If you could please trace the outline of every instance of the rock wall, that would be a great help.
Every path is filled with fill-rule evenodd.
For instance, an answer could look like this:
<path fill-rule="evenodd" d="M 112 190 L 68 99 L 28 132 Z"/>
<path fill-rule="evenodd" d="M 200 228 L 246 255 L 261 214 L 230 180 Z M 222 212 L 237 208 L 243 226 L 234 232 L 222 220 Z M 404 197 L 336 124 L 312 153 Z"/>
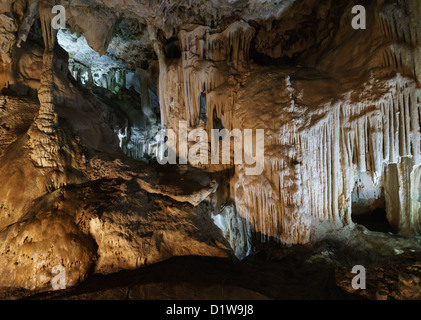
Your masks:
<path fill-rule="evenodd" d="M 55 31 L 51 29 L 51 7 L 48 1 L 33 1 L 30 6 L 21 8 L 20 14 L 13 12 L 15 19 L 21 21 L 19 30 L 14 35 L 16 39 L 21 39 L 20 48 L 13 44 L 10 56 L 16 58 L 12 65 L 5 65 L 4 92 L 0 106 L 1 135 L 0 180 L 0 236 L 2 240 L 0 251 L 0 287 L 26 288 L 32 290 L 51 290 L 54 266 L 61 265 L 66 269 L 66 286 L 77 285 L 92 273 L 108 273 L 137 268 L 177 256 L 193 255 L 232 258 L 231 248 L 209 216 L 203 200 L 215 191 L 217 184 L 202 172 L 165 172 L 165 168 L 148 167 L 127 157 L 119 147 L 119 139 L 114 129 L 120 125 L 116 111 L 70 76 L 67 61 L 68 57 L 57 44 Z M 16 71 L 27 71 L 28 64 L 21 61 L 26 57 L 38 63 L 33 65 L 32 79 Z M 38 14 L 42 25 L 27 25 Z M 37 90 L 34 96 L 28 88 Z M 44 45 L 44 53 L 38 49 Z M 106 202 L 109 209 L 102 207 Z"/>
<path fill-rule="evenodd" d="M 411 23 L 410 8 L 416 6 L 414 2 L 396 3 L 379 1 L 368 6 L 369 30 L 360 32 L 351 28 L 351 3 L 343 9 L 340 24 L 332 35 L 318 46 L 317 60 L 301 52 L 302 58 L 296 68 L 256 66 L 250 58 L 250 45 L 255 33 L 254 28 L 244 22 L 234 22 L 223 30 L 193 25 L 180 31 L 178 37 L 181 53 L 181 59 L 167 58 L 162 44 L 156 41 L 155 46 L 160 64 L 160 77 L 159 81 L 162 124 L 177 131 L 180 118 L 189 122 L 189 130 L 204 128 L 208 131 L 217 127 L 213 120 L 218 119 L 225 129 L 265 129 L 265 169 L 263 175 L 256 177 L 246 176 L 243 165 L 235 166 L 235 173 L 231 180 L 231 196 L 239 215 L 250 222 L 253 232 L 260 234 L 263 242 L 273 239 L 285 243 L 305 243 L 318 233 L 320 223 L 327 222 L 332 229 L 351 224 L 353 200 L 371 205 L 383 195 L 385 199 L 388 220 L 400 233 L 415 234 L 420 232 L 419 172 L 420 162 L 420 104 L 417 69 L 419 40 L 417 23 Z M 296 41 L 306 42 L 305 34 Z M 214 166 L 205 166 L 207 170 L 216 170 Z M 398 17 L 406 22 L 396 24 Z M 311 68 L 301 67 L 306 62 Z M 362 194 L 355 199 L 356 191 Z M 359 50 L 349 51 L 350 46 Z"/>
<path fill-rule="evenodd" d="M 0 182 L 0 235 L 1 239 L 0 273 L 11 275 L 1 279 L 0 285 L 42 289 L 49 288 L 51 268 L 60 262 L 67 268 L 71 286 L 92 273 L 107 273 L 136 268 L 180 255 L 191 255 L 245 258 L 259 242 L 308 243 L 321 237 L 325 231 L 353 226 L 352 211 L 354 205 L 372 206 L 384 198 L 388 221 L 402 234 L 412 236 L 421 233 L 420 66 L 420 4 L 415 0 L 398 1 L 382 0 L 367 2 L 367 30 L 352 30 L 351 23 L 353 2 L 283 1 L 113 1 L 20 1 L 3 1 L 0 7 L 0 31 L 1 47 L 0 88 L 5 96 L 0 99 Z M 145 148 L 157 143 L 144 130 L 157 131 L 160 127 L 151 108 L 150 97 L 153 87 L 158 87 L 161 126 L 178 131 L 181 120 L 189 131 L 201 128 L 210 133 L 212 129 L 264 130 L 265 156 L 262 175 L 247 175 L 248 164 L 194 164 L 169 168 L 142 164 L 127 157 L 140 158 L 151 151 Z M 72 75 L 68 71 L 68 55 L 57 45 L 56 31 L 51 28 L 51 5 L 62 3 L 68 8 L 68 30 L 84 34 L 87 44 L 101 55 L 107 54 L 127 65 L 96 83 L 91 68 L 71 61 Z M 136 102 L 125 86 L 127 68 L 137 80 L 142 101 Z M 255 149 L 248 146 L 243 149 L 245 158 L 254 155 Z M 12 117 L 18 106 L 29 108 L 18 117 Z M 88 73 L 86 88 L 80 82 L 81 72 Z M 133 48 L 141 48 L 141 53 L 132 56 Z M 128 19 L 124 29 L 120 19 Z"/>

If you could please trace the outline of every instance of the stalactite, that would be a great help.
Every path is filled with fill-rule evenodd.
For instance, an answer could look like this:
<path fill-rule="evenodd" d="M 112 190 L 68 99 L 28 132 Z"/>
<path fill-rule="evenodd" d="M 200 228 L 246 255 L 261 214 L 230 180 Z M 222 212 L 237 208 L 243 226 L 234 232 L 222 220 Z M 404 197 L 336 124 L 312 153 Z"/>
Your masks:
<path fill-rule="evenodd" d="M 26 11 L 24 19 L 19 29 L 18 36 L 17 46 L 20 47 L 23 40 L 24 43 L 25 42 L 32 26 L 37 16 L 38 10 L 38 8 L 40 4 L 40 0 L 32 0 L 30 4 L 27 11 Z"/>
<path fill-rule="evenodd" d="M 324 220 L 334 227 L 352 224 L 351 216 L 353 203 L 352 197 L 359 179 L 372 188 L 364 191 L 361 201 L 374 201 L 384 188 L 388 216 L 392 224 L 402 232 L 419 231 L 419 201 L 414 199 L 413 194 L 419 191 L 420 139 L 419 103 L 414 81 L 400 76 L 384 82 L 383 93 L 371 100 L 363 98 L 356 102 L 345 93 L 338 103 L 324 103 L 313 109 L 302 106 L 296 102 L 296 90 L 291 77 L 287 75 L 282 83 L 282 101 L 280 115 L 274 115 L 274 119 L 280 119 L 271 130 L 266 131 L 266 141 L 270 141 L 265 153 L 265 169 L 263 177 L 251 178 L 245 175 L 243 166 L 238 166 L 232 188 L 238 214 L 249 222 L 253 231 L 260 234 L 261 242 L 271 239 L 288 243 L 304 243 L 309 240 L 312 225 Z M 155 44 L 160 63 L 160 99 L 163 125 L 177 130 L 179 119 L 187 120 L 192 128 L 200 125 L 202 95 L 206 96 L 207 123 L 205 128 L 209 131 L 215 127 L 214 118 L 218 118 L 226 129 L 269 127 L 268 116 L 264 122 L 250 109 L 255 97 L 248 96 L 240 103 L 235 81 L 227 81 L 228 74 L 241 74 L 249 59 L 249 48 L 254 32 L 245 22 L 236 22 L 220 33 L 203 26 L 190 26 L 178 34 L 182 56 L 180 60 L 167 60 L 161 47 Z M 413 40 L 409 26 L 397 26 L 387 11 L 377 22 L 384 37 L 411 44 Z M 414 67 L 405 48 L 399 45 L 384 47 L 381 65 L 397 70 Z M 291 116 L 298 110 L 302 110 L 298 117 Z M 303 116 L 309 124 L 303 127 Z"/>
<path fill-rule="evenodd" d="M 179 35 L 180 49 L 182 53 L 182 57 L 178 64 L 169 64 L 162 49 L 158 43 L 154 46 L 160 61 L 160 96 L 162 125 L 171 125 L 170 116 L 170 109 L 176 108 L 178 113 L 184 114 L 191 127 L 197 126 L 201 111 L 200 98 L 204 92 L 207 96 L 207 119 L 212 118 L 213 109 L 217 111 L 218 117 L 224 117 L 224 125 L 230 128 L 229 117 L 225 112 L 229 113 L 233 108 L 233 100 L 232 89 L 224 86 L 228 78 L 228 74 L 225 70 L 231 67 L 239 71 L 249 62 L 249 47 L 255 30 L 244 22 L 235 22 L 222 32 L 218 33 L 205 26 L 196 26 L 180 31 Z M 211 124 L 207 129 L 211 130 Z"/>
<path fill-rule="evenodd" d="M 243 175 L 241 169 L 236 188 L 232 192 L 236 194 L 237 210 L 241 216 L 252 222 L 252 229 L 262 233 L 262 238 L 265 242 L 272 237 L 287 243 L 302 243 L 308 241 L 312 224 L 316 221 L 325 221 L 336 227 L 351 224 L 352 195 L 357 180 L 362 179 L 366 189 L 360 196 L 362 201 L 374 201 L 369 197 L 380 197 L 381 189 L 385 190 L 387 214 L 391 224 L 403 233 L 421 232 L 419 224 L 420 161 L 419 104 L 416 99 L 417 90 L 413 81 L 399 76 L 384 83 L 387 89 L 383 96 L 374 101 L 362 101 L 357 103 L 343 99 L 341 103 L 326 105 L 321 114 L 316 114 L 319 120 L 311 126 L 301 130 L 292 127 L 290 121 L 282 125 L 276 147 L 267 148 L 264 177 L 252 179 Z"/>

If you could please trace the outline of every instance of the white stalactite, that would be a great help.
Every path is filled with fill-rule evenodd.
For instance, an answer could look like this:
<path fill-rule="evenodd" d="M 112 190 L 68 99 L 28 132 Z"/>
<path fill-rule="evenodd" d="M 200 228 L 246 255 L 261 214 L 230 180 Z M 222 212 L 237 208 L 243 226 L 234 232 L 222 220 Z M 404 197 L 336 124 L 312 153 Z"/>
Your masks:
<path fill-rule="evenodd" d="M 246 176 L 243 164 L 236 167 L 236 175 L 232 178 L 231 191 L 238 215 L 249 222 L 253 231 L 261 236 L 261 241 L 272 239 L 286 243 L 305 243 L 309 241 L 313 227 L 322 222 L 327 222 L 333 229 L 352 224 L 351 214 L 356 183 L 360 180 L 372 189 L 359 193 L 362 201 L 374 201 L 383 191 L 386 202 L 387 216 L 392 225 L 404 233 L 420 232 L 420 104 L 415 81 L 399 75 L 389 80 L 382 80 L 381 85 L 371 80 L 357 89 L 341 95 L 338 100 L 324 98 L 314 105 L 306 105 L 299 102 L 310 87 L 327 86 L 316 79 L 309 82 L 294 79 L 285 69 L 260 71 L 246 65 L 249 60 L 249 46 L 255 31 L 244 22 L 236 22 L 221 33 L 204 26 L 190 26 L 180 32 L 179 37 L 182 55 L 181 59 L 167 59 L 159 43 L 155 44 L 160 64 L 160 99 L 163 125 L 177 131 L 179 120 L 187 120 L 191 129 L 205 125 L 200 120 L 202 95 L 206 96 L 207 122 L 205 127 L 208 131 L 215 127 L 214 114 L 221 120 L 222 126 L 228 129 L 265 129 L 265 170 L 262 176 Z M 241 80 L 243 89 L 237 84 Z"/>

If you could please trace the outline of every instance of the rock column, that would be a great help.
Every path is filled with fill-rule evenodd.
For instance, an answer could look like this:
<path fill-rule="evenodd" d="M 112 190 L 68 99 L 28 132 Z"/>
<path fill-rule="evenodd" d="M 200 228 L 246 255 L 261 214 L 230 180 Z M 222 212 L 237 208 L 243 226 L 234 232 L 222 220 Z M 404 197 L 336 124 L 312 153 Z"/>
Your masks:
<path fill-rule="evenodd" d="M 58 153 L 60 149 L 58 134 L 57 130 L 58 124 L 58 116 L 55 110 L 54 101 L 54 48 L 57 31 L 52 28 L 52 6 L 48 0 L 42 0 L 39 6 L 39 10 L 45 47 L 43 58 L 43 68 L 40 80 L 41 84 L 38 92 L 38 96 L 40 103 L 40 107 L 39 114 L 34 123 L 35 125 L 31 128 L 29 133 L 31 140 L 31 158 L 37 166 L 45 168 L 53 168 L 58 167 Z"/>

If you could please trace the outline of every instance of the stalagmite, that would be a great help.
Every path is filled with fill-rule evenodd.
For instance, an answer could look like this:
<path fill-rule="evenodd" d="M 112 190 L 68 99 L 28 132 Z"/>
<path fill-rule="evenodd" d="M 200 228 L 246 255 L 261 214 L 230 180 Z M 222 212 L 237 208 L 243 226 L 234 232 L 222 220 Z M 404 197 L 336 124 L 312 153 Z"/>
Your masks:
<path fill-rule="evenodd" d="M 142 282 L 158 270 L 162 278 L 176 276 L 178 289 L 199 275 L 189 275 L 191 266 L 201 265 L 199 273 L 221 278 L 217 272 L 229 273 L 230 282 L 262 287 L 271 295 L 286 294 L 271 282 L 288 286 L 318 271 L 317 286 L 333 285 L 327 294 L 331 299 L 340 285 L 346 298 L 356 294 L 366 297 L 396 298 L 421 296 L 418 289 L 421 224 L 421 8 L 418 0 L 368 0 L 360 3 L 362 29 L 355 28 L 355 1 L 273 0 L 210 1 L 202 0 L 128 1 L 106 0 L 1 0 L 0 11 L 0 229 L 0 299 L 4 288 L 51 291 L 51 273 L 60 266 L 67 270 L 69 286 L 77 285 L 89 275 L 119 273 L 112 276 L 92 279 L 117 279 L 137 274 L 136 269 L 162 262 L 141 273 Z M 364 292 L 350 291 L 347 275 L 354 264 L 367 266 L 370 284 Z M 110 289 L 128 298 L 145 297 L 145 288 L 166 287 L 159 283 L 145 283 Z M 64 5 L 66 19 L 59 32 L 53 28 L 54 5 Z M 230 292 L 225 282 L 216 291 Z M 265 280 L 272 269 L 275 275 L 268 284 Z M 299 287 L 291 296 L 307 294 Z M 391 274 L 380 269 L 391 266 Z M 64 292 L 66 298 L 78 290 Z M 322 266 L 327 266 L 326 272 L 318 273 Z M 104 297 L 111 291 L 100 289 Z M 376 280 L 387 284 L 375 286 Z"/>
<path fill-rule="evenodd" d="M 28 132 L 31 137 L 32 151 L 31 155 L 32 159 L 38 166 L 47 168 L 56 167 L 58 166 L 57 160 L 60 147 L 59 142 L 59 138 L 56 129 L 58 125 L 58 116 L 55 110 L 54 101 L 55 97 L 54 92 L 54 49 L 57 31 L 53 29 L 51 23 L 52 17 L 51 6 L 45 2 L 41 2 L 39 8 L 41 20 L 42 32 L 44 40 L 45 48 L 43 59 L 43 69 L 40 81 L 41 85 L 38 91 L 38 96 L 40 103 L 40 108 L 38 116 L 34 123 L 36 127 L 34 127 Z"/>

